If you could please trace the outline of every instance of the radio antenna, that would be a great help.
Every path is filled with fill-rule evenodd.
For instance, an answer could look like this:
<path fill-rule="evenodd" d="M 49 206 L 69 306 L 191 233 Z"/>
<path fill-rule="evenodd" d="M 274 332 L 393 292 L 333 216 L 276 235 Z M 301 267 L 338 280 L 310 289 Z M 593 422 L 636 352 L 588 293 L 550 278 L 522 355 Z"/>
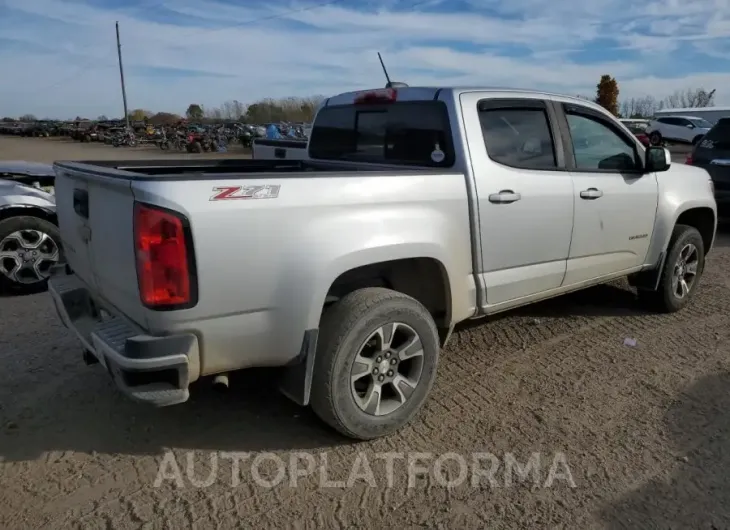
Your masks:
<path fill-rule="evenodd" d="M 387 81 L 387 87 L 390 87 L 391 83 L 390 77 L 389 76 L 385 65 L 381 55 L 380 52 L 377 52 L 378 57 L 385 76 Z"/>

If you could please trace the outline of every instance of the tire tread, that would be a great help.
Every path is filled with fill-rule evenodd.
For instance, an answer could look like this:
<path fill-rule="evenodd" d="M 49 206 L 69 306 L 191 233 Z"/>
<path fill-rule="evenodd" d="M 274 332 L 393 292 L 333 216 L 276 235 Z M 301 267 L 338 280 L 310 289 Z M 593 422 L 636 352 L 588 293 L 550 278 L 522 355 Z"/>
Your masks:
<path fill-rule="evenodd" d="M 343 342 L 351 330 L 364 315 L 370 312 L 372 308 L 393 301 L 407 302 L 407 308 L 416 310 L 421 317 L 427 316 L 431 322 L 435 340 L 438 341 L 436 328 L 427 309 L 416 300 L 400 292 L 378 287 L 368 287 L 351 292 L 325 311 L 321 319 L 310 402 L 312 408 L 323 421 L 345 436 L 357 439 L 370 439 L 379 435 L 368 437 L 351 430 L 339 415 L 335 403 L 336 390 L 334 386 L 338 374 L 334 373 L 336 365 L 335 359 Z"/>

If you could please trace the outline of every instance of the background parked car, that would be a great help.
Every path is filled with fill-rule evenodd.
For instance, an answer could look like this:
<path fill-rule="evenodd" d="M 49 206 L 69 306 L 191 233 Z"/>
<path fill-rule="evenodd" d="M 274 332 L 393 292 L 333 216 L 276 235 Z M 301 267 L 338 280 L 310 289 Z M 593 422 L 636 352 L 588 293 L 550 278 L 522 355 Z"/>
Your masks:
<path fill-rule="evenodd" d="M 54 191 L 55 187 L 55 175 L 50 164 L 45 164 L 20 161 L 0 161 L 0 292 L 7 293 L 23 294 L 35 292 L 45 289 L 51 267 L 63 259 L 63 251 L 57 223 Z"/>
<path fill-rule="evenodd" d="M 660 145 L 665 141 L 696 144 L 713 127 L 708 121 L 702 118 L 690 116 L 667 116 L 657 118 L 651 121 L 646 130 L 652 145 Z"/>
<path fill-rule="evenodd" d="M 710 174 L 714 187 L 719 216 L 730 217 L 730 118 L 721 118 L 694 148 L 687 158 L 686 163 L 703 168 Z"/>
<path fill-rule="evenodd" d="M 621 119 L 620 121 L 631 131 L 644 146 L 650 146 L 650 141 L 648 136 L 646 130 L 649 125 L 650 121 L 643 119 Z"/>

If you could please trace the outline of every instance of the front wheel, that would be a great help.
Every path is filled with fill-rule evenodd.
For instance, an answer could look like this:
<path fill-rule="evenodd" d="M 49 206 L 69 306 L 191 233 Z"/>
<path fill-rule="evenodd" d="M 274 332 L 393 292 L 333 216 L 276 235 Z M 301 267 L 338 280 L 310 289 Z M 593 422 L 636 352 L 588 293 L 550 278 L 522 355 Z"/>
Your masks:
<path fill-rule="evenodd" d="M 312 380 L 311 403 L 314 412 L 326 423 L 348 437 L 361 440 L 373 439 L 393 432 L 403 427 L 419 412 L 431 389 L 435 379 L 440 347 L 435 323 L 426 308 L 415 299 L 398 292 L 382 288 L 365 288 L 348 294 L 326 310 L 322 318 Z"/>
<path fill-rule="evenodd" d="M 657 311 L 668 313 L 679 311 L 687 305 L 695 292 L 704 269 L 705 256 L 703 239 L 696 228 L 685 225 L 677 225 L 674 230 L 660 279 L 659 286 L 656 291 L 639 290 L 639 298 Z"/>
<path fill-rule="evenodd" d="M 30 216 L 10 217 L 0 223 L 0 290 L 10 293 L 21 294 L 28 294 L 45 290 L 51 267 L 63 260 L 63 251 L 61 247 L 61 237 L 57 226 L 45 220 Z"/>

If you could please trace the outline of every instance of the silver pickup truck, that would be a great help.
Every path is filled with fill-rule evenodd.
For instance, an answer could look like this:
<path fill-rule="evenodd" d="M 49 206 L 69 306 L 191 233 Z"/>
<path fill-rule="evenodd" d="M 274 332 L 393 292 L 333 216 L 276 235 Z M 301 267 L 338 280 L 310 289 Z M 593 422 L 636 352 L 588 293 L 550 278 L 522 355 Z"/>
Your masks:
<path fill-rule="evenodd" d="M 598 105 L 579 99 L 539 92 L 497 89 L 410 88 L 345 93 L 328 99 L 318 111 L 308 147 L 308 160 L 226 160 L 103 162 L 57 162 L 56 204 L 68 265 L 55 267 L 49 288 L 61 319 L 82 341 L 86 362 L 100 362 L 128 396 L 161 406 L 186 401 L 190 383 L 204 376 L 225 377 L 230 371 L 256 367 L 281 367 L 281 388 L 292 400 L 311 407 L 325 422 L 351 438 L 367 439 L 385 435 L 404 425 L 421 408 L 434 382 L 440 351 L 458 322 L 489 315 L 628 275 L 641 300 L 660 311 L 677 311 L 686 305 L 695 292 L 716 232 L 716 206 L 708 172 L 672 162 L 668 151 L 660 147 L 643 148 L 631 132 Z"/>

